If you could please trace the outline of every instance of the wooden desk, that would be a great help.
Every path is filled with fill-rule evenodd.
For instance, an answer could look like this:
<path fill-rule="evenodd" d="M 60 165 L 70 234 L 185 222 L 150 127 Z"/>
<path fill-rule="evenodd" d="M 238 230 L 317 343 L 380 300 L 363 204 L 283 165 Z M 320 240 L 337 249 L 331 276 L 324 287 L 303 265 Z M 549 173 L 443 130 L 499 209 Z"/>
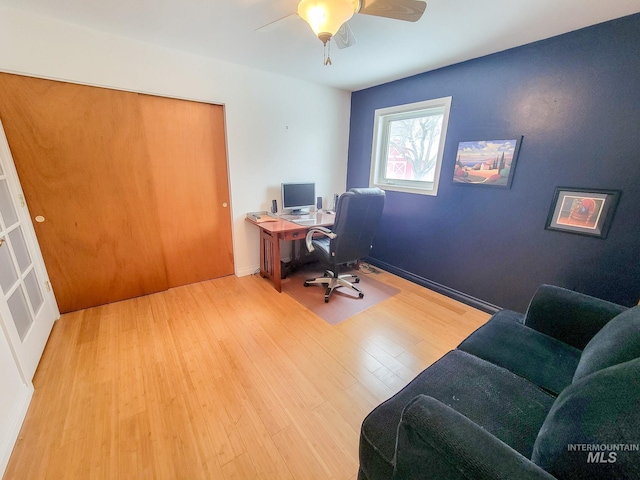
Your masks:
<path fill-rule="evenodd" d="M 280 240 L 287 241 L 302 240 L 306 237 L 307 231 L 315 226 L 329 226 L 333 225 L 335 215 L 324 213 L 316 213 L 316 225 L 310 226 L 297 224 L 283 219 L 279 217 L 276 221 L 263 222 L 260 223 L 250 217 L 246 217 L 246 221 L 260 227 L 260 275 L 264 278 L 270 278 L 278 292 L 281 292 L 281 277 Z"/>

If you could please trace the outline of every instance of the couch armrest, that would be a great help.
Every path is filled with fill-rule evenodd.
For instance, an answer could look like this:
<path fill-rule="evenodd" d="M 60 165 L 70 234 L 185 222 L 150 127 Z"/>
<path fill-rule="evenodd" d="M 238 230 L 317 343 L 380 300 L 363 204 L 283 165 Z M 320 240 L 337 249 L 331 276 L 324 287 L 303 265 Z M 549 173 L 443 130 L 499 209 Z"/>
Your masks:
<path fill-rule="evenodd" d="M 396 462 L 393 479 L 398 480 L 450 479 L 509 480 L 515 479 L 526 480 L 555 478 L 500 440 L 461 414 L 432 397 L 419 394 L 404 409 L 399 426 L 396 448 Z"/>
<path fill-rule="evenodd" d="M 525 325 L 581 350 L 582 350 L 595 334 L 610 320 L 627 309 L 626 307 L 573 291 L 550 285 L 541 285 L 531 301 L 525 316 Z"/>

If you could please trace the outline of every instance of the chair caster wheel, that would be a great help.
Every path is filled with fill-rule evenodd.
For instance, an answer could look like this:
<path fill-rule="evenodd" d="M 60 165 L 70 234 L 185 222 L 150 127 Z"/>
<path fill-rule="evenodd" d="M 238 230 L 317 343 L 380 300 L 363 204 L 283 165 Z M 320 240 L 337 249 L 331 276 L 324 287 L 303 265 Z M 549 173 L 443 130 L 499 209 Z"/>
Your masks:
<path fill-rule="evenodd" d="M 363 298 L 364 296 L 364 294 L 363 293 L 359 293 L 359 298 Z"/>
<path fill-rule="evenodd" d="M 306 280 L 303 285 L 304 287 L 308 287 L 309 285 L 309 284 Z"/>
<path fill-rule="evenodd" d="M 354 280 L 354 283 L 360 283 L 360 278 L 356 277 Z"/>
<path fill-rule="evenodd" d="M 327 297 L 325 297 L 324 302 L 324 303 L 328 303 L 329 302 L 329 298 Z"/>

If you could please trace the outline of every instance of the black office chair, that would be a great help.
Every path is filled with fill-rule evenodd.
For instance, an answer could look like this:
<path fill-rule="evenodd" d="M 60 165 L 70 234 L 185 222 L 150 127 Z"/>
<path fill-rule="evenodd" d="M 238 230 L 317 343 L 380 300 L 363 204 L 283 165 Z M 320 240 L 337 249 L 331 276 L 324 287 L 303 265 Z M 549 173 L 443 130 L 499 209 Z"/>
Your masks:
<path fill-rule="evenodd" d="M 384 191 L 378 188 L 353 188 L 339 197 L 336 208 L 334 225 L 331 230 L 323 227 L 314 227 L 309 230 L 306 236 L 306 245 L 310 252 L 316 252 L 323 262 L 330 265 L 324 276 L 306 280 L 303 286 L 316 285 L 326 285 L 325 298 L 325 304 L 334 290 L 339 287 L 348 287 L 358 292 L 359 299 L 365 295 L 354 283 L 359 283 L 359 278 L 355 275 L 339 275 L 338 268 L 342 264 L 354 263 L 369 254 L 376 229 L 383 210 L 385 195 Z"/>

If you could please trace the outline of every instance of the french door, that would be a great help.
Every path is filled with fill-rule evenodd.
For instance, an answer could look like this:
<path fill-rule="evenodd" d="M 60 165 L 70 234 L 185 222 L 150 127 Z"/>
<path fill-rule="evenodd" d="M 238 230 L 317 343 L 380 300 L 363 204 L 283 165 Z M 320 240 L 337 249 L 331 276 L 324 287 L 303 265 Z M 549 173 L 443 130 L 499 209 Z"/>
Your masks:
<path fill-rule="evenodd" d="M 60 315 L 48 281 L 43 259 L 37 243 L 33 226 L 26 206 L 4 130 L 0 121 L 0 324 L 10 342 L 13 353 L 26 381 L 30 382 L 35 372 L 54 322 Z"/>

